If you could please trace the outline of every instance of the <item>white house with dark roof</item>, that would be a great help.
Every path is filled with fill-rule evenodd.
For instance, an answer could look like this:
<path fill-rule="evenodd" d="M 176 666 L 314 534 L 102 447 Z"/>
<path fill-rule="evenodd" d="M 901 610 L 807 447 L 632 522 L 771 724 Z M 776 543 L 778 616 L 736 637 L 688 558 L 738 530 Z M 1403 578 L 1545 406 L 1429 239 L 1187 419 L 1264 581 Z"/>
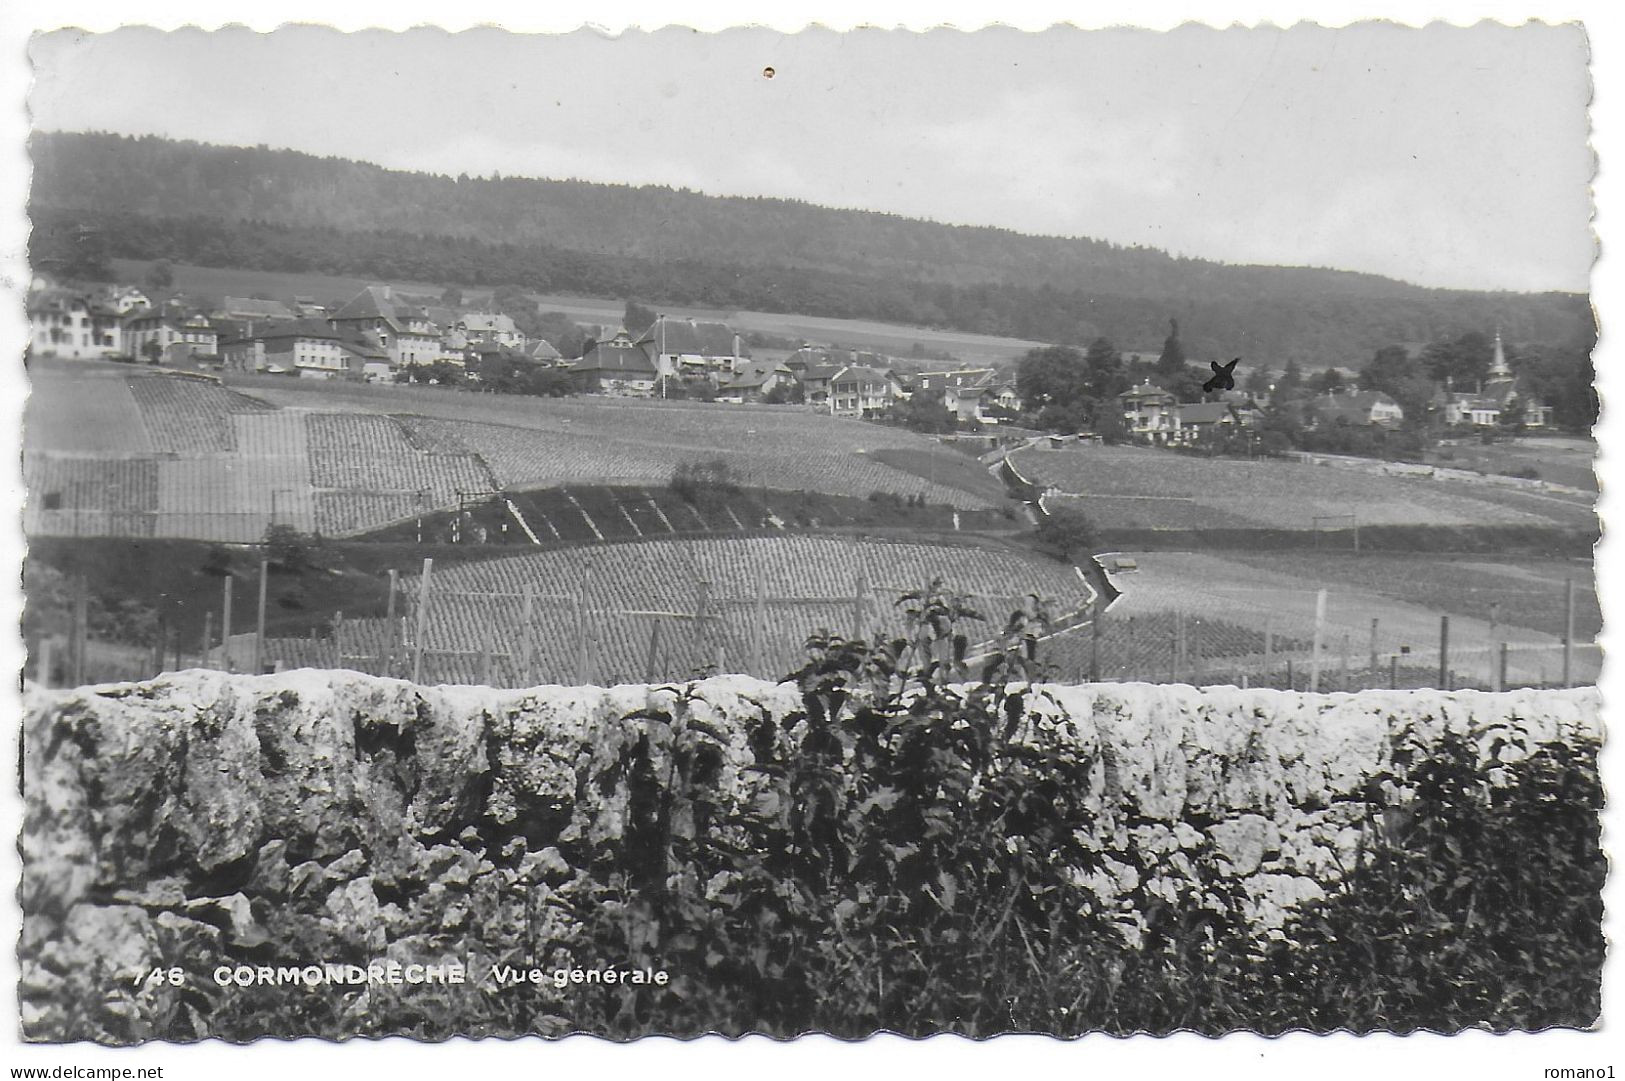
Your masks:
<path fill-rule="evenodd" d="M 430 363 L 439 358 L 442 351 L 439 328 L 422 307 L 411 304 L 395 296 L 389 285 L 373 285 L 366 288 L 328 317 L 328 322 L 343 335 L 352 336 L 361 332 L 371 332 L 389 353 L 393 367 Z"/>
<path fill-rule="evenodd" d="M 570 366 L 569 371 L 583 391 L 616 396 L 652 397 L 663 374 L 643 345 L 634 341 L 622 327 L 613 338 L 592 343 L 577 362 Z"/>
<path fill-rule="evenodd" d="M 1175 395 L 1147 381 L 1118 396 L 1125 423 L 1131 436 L 1138 441 L 1161 445 L 1177 441 L 1180 428 L 1180 419 Z"/>
<path fill-rule="evenodd" d="M 717 375 L 735 373 L 742 361 L 751 358 L 739 335 L 723 322 L 676 318 L 662 315 L 633 341 L 646 349 L 661 375 L 672 376 L 704 374 Z"/>
<path fill-rule="evenodd" d="M 162 361 L 169 362 L 218 355 L 219 333 L 202 314 L 184 315 L 171 308 L 138 311 L 124 318 L 125 352 L 139 360 L 146 360 L 155 347 Z"/>
<path fill-rule="evenodd" d="M 1386 428 L 1397 427 L 1404 419 L 1404 409 L 1392 398 L 1384 392 L 1372 390 L 1356 390 L 1320 395 L 1311 401 L 1311 413 L 1318 424 L 1334 424 L 1343 423 L 1355 426 L 1375 425 Z"/>
<path fill-rule="evenodd" d="M 830 377 L 827 396 L 829 412 L 833 415 L 859 417 L 885 411 L 894 401 L 894 381 L 889 373 L 878 369 L 859 365 L 847 365 Z"/>
<path fill-rule="evenodd" d="M 122 319 L 113 307 L 89 296 L 62 289 L 50 288 L 31 293 L 27 302 L 27 316 L 30 330 L 29 347 L 32 355 L 77 359 L 89 359 L 122 355 L 127 348 Z"/>
<path fill-rule="evenodd" d="M 323 320 L 306 318 L 295 320 L 279 320 L 261 323 L 256 331 L 239 338 L 221 343 L 220 353 L 227 369 L 248 372 L 285 372 L 309 379 L 327 379 L 352 378 L 361 376 L 360 365 L 353 363 L 353 352 L 345 348 L 339 333 Z"/>
<path fill-rule="evenodd" d="M 742 362 L 738 371 L 718 388 L 718 400 L 740 404 L 760 401 L 780 386 L 794 382 L 794 377 L 790 369 L 783 362 L 750 360 Z"/>
<path fill-rule="evenodd" d="M 513 349 L 523 349 L 527 337 L 519 330 L 511 317 L 503 312 L 464 312 L 453 325 L 466 339 L 469 344 L 493 343 Z"/>

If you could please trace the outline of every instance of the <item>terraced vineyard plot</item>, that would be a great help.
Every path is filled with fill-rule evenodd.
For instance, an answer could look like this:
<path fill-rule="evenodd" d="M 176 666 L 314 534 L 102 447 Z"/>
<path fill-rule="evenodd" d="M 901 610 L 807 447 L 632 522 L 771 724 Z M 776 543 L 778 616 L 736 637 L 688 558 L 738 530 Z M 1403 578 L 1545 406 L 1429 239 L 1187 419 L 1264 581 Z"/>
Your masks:
<path fill-rule="evenodd" d="M 24 457 L 24 477 L 28 495 L 24 513 L 24 528 L 27 535 L 78 536 L 151 536 L 158 497 L 157 468 L 151 459 L 106 460 L 62 457 L 32 452 Z"/>
<path fill-rule="evenodd" d="M 1335 468 L 1269 460 L 1252 461 L 1197 457 L 1144 448 L 1095 447 L 1065 450 L 1023 450 L 1011 456 L 1017 470 L 1035 484 L 1080 497 L 1082 506 L 1105 529 L 1180 523 L 1187 528 L 1233 527 L 1245 523 L 1257 528 L 1311 529 L 1313 517 L 1357 513 L 1360 525 L 1430 525 L 1453 526 L 1508 524 L 1583 527 L 1591 511 L 1582 501 L 1481 487 L 1452 486 L 1449 482 L 1374 476 Z M 1155 497 L 1188 501 L 1189 511 L 1149 507 L 1150 499 L 1130 500 L 1124 496 Z"/>
<path fill-rule="evenodd" d="M 186 456 L 228 452 L 236 449 L 235 431 L 231 420 L 232 414 L 264 412 L 275 407 L 235 392 L 211 380 L 167 375 L 134 375 L 129 378 L 129 388 L 137 404 L 154 451 Z"/>
<path fill-rule="evenodd" d="M 151 454 L 153 447 L 124 373 L 102 369 L 69 369 L 37 362 L 30 371 L 30 389 L 24 412 L 23 446 L 29 450 L 112 457 Z"/>
<path fill-rule="evenodd" d="M 314 527 L 325 536 L 345 536 L 377 529 L 388 524 L 411 519 L 424 509 L 416 493 L 394 492 L 322 491 L 314 493 Z"/>
<path fill-rule="evenodd" d="M 790 670 L 804 655 L 804 637 L 818 627 L 851 630 L 860 580 L 868 584 L 864 618 L 869 629 L 896 624 L 892 601 L 900 591 L 921 587 L 940 574 L 957 590 L 984 595 L 985 634 L 991 638 L 1027 592 L 1039 592 L 1059 611 L 1083 605 L 1088 593 L 1071 567 L 1012 551 L 791 536 L 781 538 L 675 539 L 554 551 L 451 566 L 435 573 L 427 648 L 437 654 L 438 672 L 467 676 L 465 665 L 494 643 L 533 643 L 534 678 L 565 682 L 576 677 L 585 640 L 593 678 L 647 678 L 651 648 L 674 679 L 715 660 L 719 648 L 732 671 L 757 664 L 775 676 Z M 520 619 L 523 591 L 536 593 L 529 637 Z M 721 618 L 700 623 L 677 617 L 703 607 Z"/>
<path fill-rule="evenodd" d="M 367 415 L 309 414 L 306 419 L 311 462 L 311 481 L 317 488 L 344 489 L 371 492 L 415 492 L 428 490 L 436 505 L 455 504 L 459 492 L 471 493 L 491 490 L 491 480 L 473 455 L 428 454 L 414 447 L 393 418 Z"/>

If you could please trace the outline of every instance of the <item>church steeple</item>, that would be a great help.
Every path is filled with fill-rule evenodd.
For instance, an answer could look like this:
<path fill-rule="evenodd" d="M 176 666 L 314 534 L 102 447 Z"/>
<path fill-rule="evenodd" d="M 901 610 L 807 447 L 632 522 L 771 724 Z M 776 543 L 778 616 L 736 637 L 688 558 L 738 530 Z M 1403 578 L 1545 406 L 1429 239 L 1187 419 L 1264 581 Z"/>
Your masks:
<path fill-rule="evenodd" d="M 1494 350 L 1492 362 L 1488 375 L 1488 381 L 1493 382 L 1513 379 L 1513 374 L 1507 362 L 1500 331 L 1497 325 L 1494 341 Z"/>

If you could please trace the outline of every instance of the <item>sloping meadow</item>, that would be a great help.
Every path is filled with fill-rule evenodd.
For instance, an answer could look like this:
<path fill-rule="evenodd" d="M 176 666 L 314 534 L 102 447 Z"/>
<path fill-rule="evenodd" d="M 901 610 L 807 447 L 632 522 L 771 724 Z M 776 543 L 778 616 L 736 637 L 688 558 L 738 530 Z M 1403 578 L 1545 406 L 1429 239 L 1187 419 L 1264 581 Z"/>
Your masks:
<path fill-rule="evenodd" d="M 1310 694 L 1146 685 L 930 684 L 872 693 L 858 677 L 776 685 L 735 676 L 661 687 L 431 688 L 344 672 L 304 670 L 259 678 L 192 671 L 147 682 L 28 694 L 25 726 L 21 1007 L 28 1039 L 111 1042 L 276 1036 L 730 1033 L 1134 1032 L 1588 1027 L 1597 1017 L 1602 956 L 1596 691 Z"/>

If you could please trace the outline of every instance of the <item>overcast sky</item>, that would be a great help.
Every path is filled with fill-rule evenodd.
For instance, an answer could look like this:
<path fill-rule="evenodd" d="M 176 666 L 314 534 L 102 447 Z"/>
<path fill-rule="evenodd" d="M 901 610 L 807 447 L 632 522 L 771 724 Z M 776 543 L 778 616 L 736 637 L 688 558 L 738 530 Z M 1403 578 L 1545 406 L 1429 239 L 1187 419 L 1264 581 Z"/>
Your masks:
<path fill-rule="evenodd" d="M 1015 32 L 773 32 L 511 35 L 496 30 L 351 34 L 304 26 L 271 33 L 125 30 L 99 36 L 61 32 L 34 39 L 33 123 L 40 130 L 97 130 L 284 147 L 442 173 L 526 175 L 683 186 L 718 194 L 769 195 L 1045 234 L 1084 235 L 1231 262 L 1325 265 L 1450 287 L 1586 291 L 1591 260 L 1586 38 L 1578 27 L 1401 28 L 1370 24 L 1344 29 Z"/>

